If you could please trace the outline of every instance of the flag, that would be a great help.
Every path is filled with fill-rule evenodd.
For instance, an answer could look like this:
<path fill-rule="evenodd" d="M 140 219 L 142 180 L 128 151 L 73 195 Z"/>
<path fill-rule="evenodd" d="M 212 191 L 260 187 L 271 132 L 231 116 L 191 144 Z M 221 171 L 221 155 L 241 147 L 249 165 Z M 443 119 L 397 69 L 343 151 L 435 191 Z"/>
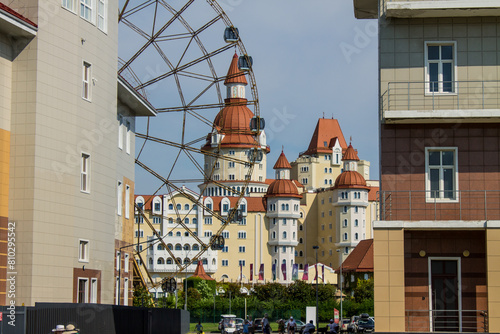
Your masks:
<path fill-rule="evenodd" d="M 272 264 L 272 273 L 273 281 L 276 280 L 276 264 Z"/>
<path fill-rule="evenodd" d="M 292 280 L 298 280 L 298 264 L 293 264 L 292 269 Z"/>
<path fill-rule="evenodd" d="M 303 274 L 302 280 L 304 281 L 308 281 L 308 264 L 305 264 Z"/>
<path fill-rule="evenodd" d="M 283 278 L 286 282 L 287 277 L 286 276 L 286 265 L 284 262 L 281 266 L 281 269 L 283 274 Z"/>
<path fill-rule="evenodd" d="M 258 280 L 264 280 L 264 264 L 261 264 L 260 267 L 259 272 L 259 276 Z"/>
<path fill-rule="evenodd" d="M 339 324 L 339 315 L 340 313 L 338 309 L 334 308 L 334 322 L 338 324 Z"/>
<path fill-rule="evenodd" d="M 323 263 L 322 268 L 322 280 L 324 284 L 324 272 L 325 266 Z"/>
<path fill-rule="evenodd" d="M 315 275 L 314 280 L 315 282 L 318 278 L 318 267 L 316 262 L 315 267 Z"/>
<path fill-rule="evenodd" d="M 253 281 L 253 263 L 251 263 L 250 266 L 250 281 Z"/>

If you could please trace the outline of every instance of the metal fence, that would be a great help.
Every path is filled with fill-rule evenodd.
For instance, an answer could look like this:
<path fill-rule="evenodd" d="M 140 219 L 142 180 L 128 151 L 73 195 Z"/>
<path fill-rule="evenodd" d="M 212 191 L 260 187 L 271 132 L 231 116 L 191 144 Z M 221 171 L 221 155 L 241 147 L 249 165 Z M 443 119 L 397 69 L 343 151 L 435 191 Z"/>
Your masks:
<path fill-rule="evenodd" d="M 406 330 L 408 332 L 488 332 L 488 316 L 486 311 L 482 310 L 405 310 Z"/>
<path fill-rule="evenodd" d="M 444 192 L 426 191 L 412 191 L 382 191 L 379 193 L 380 205 L 380 216 L 382 220 L 488 220 L 500 220 L 500 190 L 460 191 L 448 191 Z"/>
<path fill-rule="evenodd" d="M 453 81 L 451 82 L 389 82 L 387 90 L 381 97 L 382 111 L 408 110 L 446 110 L 481 109 L 500 109 L 500 81 Z"/>

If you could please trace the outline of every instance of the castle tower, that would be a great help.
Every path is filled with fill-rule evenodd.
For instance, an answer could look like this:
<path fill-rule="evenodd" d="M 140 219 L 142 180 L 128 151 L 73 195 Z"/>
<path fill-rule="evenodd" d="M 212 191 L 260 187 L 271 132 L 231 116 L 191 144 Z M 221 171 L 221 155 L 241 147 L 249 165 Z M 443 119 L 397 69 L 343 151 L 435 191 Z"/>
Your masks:
<path fill-rule="evenodd" d="M 290 178 L 290 174 L 291 166 L 283 152 L 282 152 L 274 166 L 276 178 L 269 186 L 266 194 L 267 204 L 267 216 L 269 220 L 269 239 L 268 243 L 272 259 L 272 263 L 276 269 L 276 279 L 280 282 L 284 283 L 292 281 L 292 272 L 295 256 L 295 248 L 298 244 L 297 233 L 297 220 L 300 216 L 300 200 L 302 197 L 298 192 L 297 186 Z M 286 280 L 283 273 L 286 272 Z"/>
<path fill-rule="evenodd" d="M 246 196 L 261 196 L 267 191 L 266 176 L 266 156 L 270 148 L 266 146 L 264 130 L 256 140 L 250 129 L 250 121 L 255 114 L 247 107 L 247 100 L 245 96 L 245 88 L 247 81 L 244 74 L 238 67 L 238 57 L 235 53 L 230 66 L 224 84 L 227 88 L 227 97 L 225 101 L 225 106 L 217 115 L 214 120 L 214 125 L 212 133 L 208 135 L 203 149 L 211 151 L 219 150 L 223 158 L 217 158 L 205 155 L 205 169 L 206 175 L 212 175 L 212 182 L 200 186 L 204 191 L 204 196 L 233 196 L 235 191 L 240 191 L 247 180 L 251 182 L 247 186 Z M 248 154 L 250 149 L 262 148 L 264 155 L 261 163 L 256 163 L 251 174 L 249 172 L 250 164 L 237 161 L 249 161 Z M 228 189 L 234 189 L 233 193 Z"/>

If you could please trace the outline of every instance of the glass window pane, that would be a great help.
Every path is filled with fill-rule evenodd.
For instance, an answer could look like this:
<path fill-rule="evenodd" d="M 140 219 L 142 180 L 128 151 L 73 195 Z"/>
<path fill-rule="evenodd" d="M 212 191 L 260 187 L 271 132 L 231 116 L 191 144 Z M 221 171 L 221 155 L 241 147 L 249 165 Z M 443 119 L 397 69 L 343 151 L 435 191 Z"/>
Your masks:
<path fill-rule="evenodd" d="M 450 63 L 444 63 L 442 64 L 443 70 L 443 91 L 446 92 L 451 92 L 452 90 L 452 80 L 453 82 L 452 73 L 452 64 Z"/>
<path fill-rule="evenodd" d="M 431 60 L 438 60 L 439 58 L 439 46 L 435 46 L 429 45 L 428 48 L 428 59 Z"/>
<path fill-rule="evenodd" d="M 433 198 L 439 198 L 439 169 L 432 169 L 428 172 L 430 172 L 430 188 L 431 192 L 430 197 Z"/>
<path fill-rule="evenodd" d="M 441 152 L 439 151 L 430 151 L 429 154 L 429 165 L 432 166 L 439 166 L 440 164 L 440 158 Z"/>
<path fill-rule="evenodd" d="M 436 63 L 430 63 L 429 66 L 429 79 L 431 83 L 430 90 L 431 92 L 438 91 L 438 64 Z"/>
<path fill-rule="evenodd" d="M 445 189 L 444 196 L 446 198 L 454 198 L 453 185 L 453 169 L 444 169 L 443 172 L 443 181 L 444 191 Z"/>
<path fill-rule="evenodd" d="M 445 46 L 441 46 L 441 59 L 444 60 L 452 60 L 453 58 L 453 46 L 449 45 Z"/>
<path fill-rule="evenodd" d="M 454 165 L 454 151 L 443 151 L 442 153 L 443 165 Z"/>

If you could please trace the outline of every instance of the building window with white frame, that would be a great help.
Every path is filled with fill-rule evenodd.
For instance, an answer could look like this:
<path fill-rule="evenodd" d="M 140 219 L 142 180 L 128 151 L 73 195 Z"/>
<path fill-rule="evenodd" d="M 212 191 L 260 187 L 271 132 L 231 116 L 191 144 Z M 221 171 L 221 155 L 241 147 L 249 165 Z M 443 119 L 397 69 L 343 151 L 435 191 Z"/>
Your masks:
<path fill-rule="evenodd" d="M 90 191 L 90 155 L 85 153 L 82 153 L 81 158 L 81 191 L 87 193 L 91 192 Z"/>
<path fill-rule="evenodd" d="M 79 262 L 89 262 L 89 241 L 80 239 L 79 242 Z"/>
<path fill-rule="evenodd" d="M 125 194 L 125 218 L 128 219 L 129 219 L 130 213 L 130 186 L 128 185 L 126 185 Z"/>
<path fill-rule="evenodd" d="M 129 291 L 129 280 L 130 279 L 126 278 L 124 280 L 124 285 L 123 290 L 124 296 L 123 305 L 126 306 L 128 305 L 129 297 L 128 299 Z"/>
<path fill-rule="evenodd" d="M 122 214 L 122 210 L 123 192 L 122 194 L 123 190 L 122 182 L 121 181 L 117 181 L 117 215 L 121 216 Z"/>
<path fill-rule="evenodd" d="M 223 266 L 227 267 L 228 265 L 228 260 L 222 260 L 222 266 Z"/>
<path fill-rule="evenodd" d="M 129 254 L 127 253 L 125 253 L 124 258 L 124 272 L 127 273 L 129 272 Z"/>
<path fill-rule="evenodd" d="M 82 71 L 83 69 L 82 78 L 83 82 L 82 91 L 82 98 L 88 101 L 92 100 L 91 99 L 91 64 L 87 62 L 84 61 Z"/>
<path fill-rule="evenodd" d="M 76 8 L 75 4 L 76 0 L 62 0 L 62 7 L 69 10 L 74 13 L 76 12 Z"/>
<path fill-rule="evenodd" d="M 105 0 L 97 0 L 97 26 L 101 31 L 106 32 L 107 32 L 107 1 Z"/>
<path fill-rule="evenodd" d="M 118 148 L 122 150 L 123 148 L 123 116 L 121 115 L 119 115 L 118 119 L 119 123 L 118 130 Z"/>
<path fill-rule="evenodd" d="M 451 93 L 455 91 L 454 85 L 456 66 L 456 42 L 426 42 L 425 48 L 426 64 L 426 93 Z"/>
<path fill-rule="evenodd" d="M 97 295 L 98 291 L 98 279 L 96 278 L 91 278 L 90 297 L 90 303 L 97 303 L 98 301 Z"/>
<path fill-rule="evenodd" d="M 125 138 L 126 152 L 128 154 L 130 154 L 131 150 L 131 125 L 129 121 L 127 121 L 126 124 L 126 140 Z"/>
<path fill-rule="evenodd" d="M 426 148 L 426 196 L 429 201 L 452 201 L 457 199 L 458 184 L 457 161 L 457 147 L 437 147 L 435 148 Z"/>
<path fill-rule="evenodd" d="M 93 0 L 80 0 L 80 16 L 84 19 L 90 22 L 93 22 L 93 9 L 92 5 Z"/>
<path fill-rule="evenodd" d="M 89 282 L 88 278 L 78 278 L 78 284 L 77 299 L 77 303 L 88 303 L 88 290 Z"/>
<path fill-rule="evenodd" d="M 239 246 L 239 252 L 241 253 L 245 253 L 246 249 L 246 247 L 244 246 Z"/>

